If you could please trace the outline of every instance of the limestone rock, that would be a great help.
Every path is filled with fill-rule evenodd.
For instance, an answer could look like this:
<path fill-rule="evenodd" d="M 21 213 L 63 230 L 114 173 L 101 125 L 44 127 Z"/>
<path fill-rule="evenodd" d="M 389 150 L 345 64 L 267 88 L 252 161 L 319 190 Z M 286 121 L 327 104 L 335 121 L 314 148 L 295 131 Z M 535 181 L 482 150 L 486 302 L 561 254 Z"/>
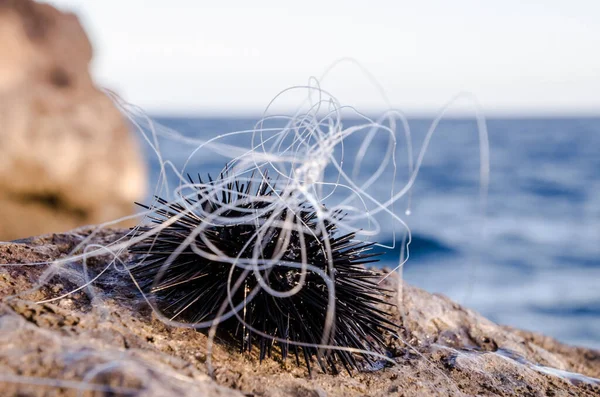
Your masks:
<path fill-rule="evenodd" d="M 207 352 L 207 338 L 205 333 L 189 329 L 166 326 L 156 318 L 118 262 L 110 263 L 114 256 L 105 251 L 86 259 L 65 260 L 91 244 L 118 249 L 111 243 L 124 236 L 125 230 L 82 228 L 69 233 L 49 235 L 0 245 L 0 388 L 7 396 L 28 395 L 74 396 L 79 395 L 175 395 L 338 396 L 482 396 L 599 396 L 600 390 L 600 351 L 568 346 L 544 336 L 500 326 L 440 295 L 434 295 L 402 283 L 400 309 L 389 313 L 399 325 L 399 337 L 389 337 L 388 349 L 394 363 L 372 372 L 332 375 L 315 372 L 309 379 L 305 368 L 274 358 L 260 362 L 255 355 L 243 354 L 217 340 L 211 355 Z M 207 375 L 207 360 L 210 356 L 214 370 L 214 380 Z M 72 292 L 100 273 L 100 277 L 88 287 Z M 390 287 L 399 280 L 389 277 Z M 43 264 L 55 260 L 53 265 Z"/>
<path fill-rule="evenodd" d="M 122 115 L 109 98 L 94 85 L 89 72 L 92 50 L 90 43 L 76 16 L 59 11 L 48 4 L 39 4 L 29 0 L 0 0 L 0 241 L 51 232 L 65 231 L 81 225 L 111 220 L 133 213 L 133 201 L 142 199 L 145 193 L 146 172 L 137 143 Z"/>

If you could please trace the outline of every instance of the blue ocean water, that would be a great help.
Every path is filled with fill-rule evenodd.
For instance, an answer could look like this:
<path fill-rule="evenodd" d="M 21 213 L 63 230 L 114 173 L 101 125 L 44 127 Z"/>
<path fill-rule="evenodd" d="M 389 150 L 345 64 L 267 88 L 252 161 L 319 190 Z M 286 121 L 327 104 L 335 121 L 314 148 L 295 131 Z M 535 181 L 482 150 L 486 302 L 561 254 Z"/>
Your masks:
<path fill-rule="evenodd" d="M 427 151 L 413 191 L 410 216 L 404 216 L 413 233 L 409 259 L 404 268 L 404 278 L 410 283 L 430 291 L 444 294 L 498 323 L 541 332 L 571 344 L 600 348 L 600 119 L 596 118 L 487 119 L 490 149 L 490 182 L 485 221 L 481 218 L 479 190 L 479 146 L 477 124 L 470 119 L 445 119 L 438 126 Z M 253 128 L 257 119 L 227 118 L 189 118 L 155 117 L 157 122 L 192 138 L 209 139 L 223 133 Z M 161 155 L 179 168 L 183 166 L 195 146 L 167 139 L 160 139 Z M 186 171 L 216 174 L 228 160 L 218 156 L 194 156 L 187 165 Z M 362 171 L 377 169 L 386 141 L 373 143 L 363 162 Z M 412 119 L 410 123 L 415 151 L 419 149 L 432 120 Z M 147 146 L 147 156 L 151 163 L 151 186 L 158 180 L 160 168 L 156 155 Z M 398 180 L 404 184 L 408 174 L 401 147 L 398 151 Z M 381 266 L 395 267 L 399 252 L 391 250 L 382 257 Z M 389 193 L 389 186 L 382 184 L 372 186 L 372 194 L 381 197 Z M 383 224 L 383 242 L 390 244 L 394 238 L 390 225 Z M 350 140 L 344 144 L 347 151 L 357 150 L 359 143 Z M 229 143 L 245 145 L 250 143 L 245 137 L 237 137 Z"/>

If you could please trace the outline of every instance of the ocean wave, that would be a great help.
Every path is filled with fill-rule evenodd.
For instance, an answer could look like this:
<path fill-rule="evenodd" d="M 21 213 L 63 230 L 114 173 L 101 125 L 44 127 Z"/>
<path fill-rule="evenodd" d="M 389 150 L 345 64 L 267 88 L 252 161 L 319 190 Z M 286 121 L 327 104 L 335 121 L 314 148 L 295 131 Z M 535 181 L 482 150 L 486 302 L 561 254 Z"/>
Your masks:
<path fill-rule="evenodd" d="M 446 244 L 442 241 L 434 237 L 423 234 L 413 234 L 409 248 L 410 255 L 410 259 L 428 257 L 442 257 L 454 256 L 459 254 L 460 251 Z M 394 246 L 394 249 L 381 249 L 383 252 L 381 258 L 387 260 L 394 259 L 398 259 L 402 245 L 402 240 L 397 240 L 396 242 L 390 241 L 383 242 L 380 244 L 387 246 Z"/>

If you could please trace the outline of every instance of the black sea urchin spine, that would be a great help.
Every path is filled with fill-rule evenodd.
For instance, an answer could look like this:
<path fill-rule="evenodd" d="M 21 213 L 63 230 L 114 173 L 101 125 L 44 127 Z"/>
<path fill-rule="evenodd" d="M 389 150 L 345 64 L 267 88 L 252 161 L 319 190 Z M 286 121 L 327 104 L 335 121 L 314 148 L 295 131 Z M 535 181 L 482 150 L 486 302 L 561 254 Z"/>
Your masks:
<path fill-rule="evenodd" d="M 293 211 L 273 205 L 275 193 L 265 177 L 254 191 L 252 180 L 224 182 L 224 177 L 205 185 L 199 176 L 198 183 L 189 178 L 195 190 L 193 198 L 185 198 L 186 203 L 170 202 L 157 197 L 158 207 L 151 208 L 155 225 L 134 229 L 137 236 L 149 235 L 140 242 L 128 248 L 137 262 L 131 272 L 143 292 L 154 298 L 157 308 L 173 320 L 195 323 L 214 319 L 227 296 L 229 275 L 233 271 L 232 284 L 237 283 L 242 288 L 232 289 L 233 305 L 244 304 L 243 312 L 238 313 L 248 326 L 274 338 L 284 360 L 290 352 L 294 354 L 298 365 L 302 354 L 310 374 L 312 357 L 316 357 L 323 371 L 338 372 L 337 364 L 341 364 L 349 372 L 373 361 L 368 353 L 358 355 L 334 347 L 357 349 L 381 354 L 385 353 L 383 332 L 395 328 L 382 308 L 389 294 L 375 282 L 381 272 L 365 269 L 363 265 L 375 261 L 378 254 L 370 252 L 372 245 L 353 241 L 355 233 L 340 236 L 334 223 L 327 221 L 319 227 L 315 209 L 305 204 Z M 301 278 L 301 271 L 285 264 L 299 262 L 301 257 L 306 258 L 306 263 L 332 276 L 335 287 L 335 318 L 329 343 L 335 349 L 319 355 L 317 347 L 296 345 L 282 340 L 314 345 L 320 344 L 324 332 L 329 298 L 327 286 L 323 278 L 316 271 L 306 270 L 303 287 L 294 295 L 282 298 L 273 296 L 261 288 L 253 272 L 232 265 L 231 261 L 206 259 L 197 252 L 212 252 L 211 244 L 228 258 L 252 259 L 260 235 L 260 259 L 272 259 L 278 251 L 280 238 L 287 238 L 288 243 L 279 263 L 261 270 L 262 277 L 270 288 L 277 291 L 288 291 L 297 286 Z M 250 350 L 254 344 L 258 345 L 260 359 L 271 356 L 274 339 L 250 332 L 235 316 L 219 323 L 219 331 L 234 337 L 241 350 Z M 171 254 L 201 225 L 204 230 L 194 240 L 195 249 L 187 245 L 176 258 L 169 261 Z M 303 224 L 303 228 L 283 228 L 283 222 L 291 220 Z M 258 292 L 246 302 L 247 293 L 257 288 Z M 329 259 L 333 265 L 333 273 L 328 265 Z M 324 249 L 327 238 L 330 250 Z M 275 218 L 278 222 L 267 222 Z M 256 215 L 249 221 L 249 215 Z"/>

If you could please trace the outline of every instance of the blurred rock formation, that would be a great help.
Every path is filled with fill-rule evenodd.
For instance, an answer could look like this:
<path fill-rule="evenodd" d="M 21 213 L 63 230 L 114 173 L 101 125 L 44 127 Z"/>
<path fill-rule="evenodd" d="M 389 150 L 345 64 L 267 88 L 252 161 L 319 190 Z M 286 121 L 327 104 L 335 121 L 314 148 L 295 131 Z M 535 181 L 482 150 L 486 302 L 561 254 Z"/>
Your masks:
<path fill-rule="evenodd" d="M 94 85 L 89 72 L 92 50 L 90 42 L 76 16 L 30 0 L 0 0 L 0 240 L 8 240 L 43 233 L 68 230 L 76 226 L 107 221 L 133 213 L 133 201 L 143 198 L 146 187 L 146 172 L 138 146 L 123 117 L 110 99 Z"/>

